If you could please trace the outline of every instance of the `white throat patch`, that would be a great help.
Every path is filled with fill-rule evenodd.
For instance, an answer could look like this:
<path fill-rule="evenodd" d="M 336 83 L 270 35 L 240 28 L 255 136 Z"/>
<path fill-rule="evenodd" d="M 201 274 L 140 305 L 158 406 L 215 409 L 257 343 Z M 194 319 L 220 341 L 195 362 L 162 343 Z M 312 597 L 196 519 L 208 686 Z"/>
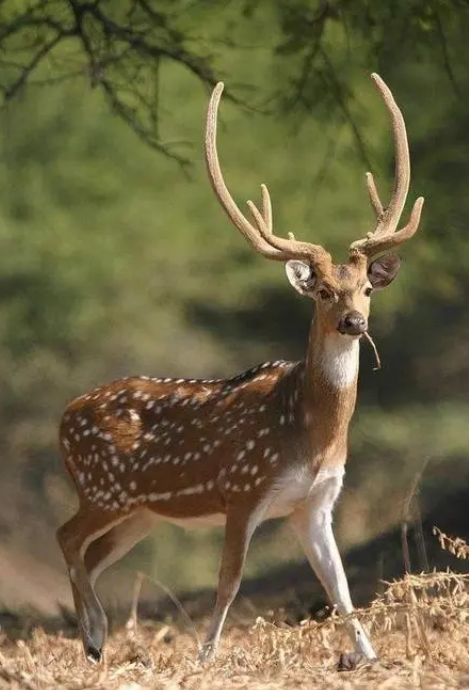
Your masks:
<path fill-rule="evenodd" d="M 358 375 L 359 359 L 359 339 L 341 335 L 325 337 L 320 362 L 321 369 L 328 382 L 337 389 L 342 389 L 347 388 L 352 385 Z"/>

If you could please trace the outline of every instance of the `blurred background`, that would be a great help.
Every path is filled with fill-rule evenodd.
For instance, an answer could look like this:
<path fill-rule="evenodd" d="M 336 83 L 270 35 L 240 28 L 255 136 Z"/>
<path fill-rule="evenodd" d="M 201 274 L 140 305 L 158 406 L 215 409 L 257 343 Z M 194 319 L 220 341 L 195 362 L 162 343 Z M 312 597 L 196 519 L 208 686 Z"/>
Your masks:
<path fill-rule="evenodd" d="M 96 385 L 124 375 L 227 377 L 267 359 L 300 359 L 305 353 L 312 305 L 289 289 L 282 266 L 255 255 L 223 214 L 210 188 L 203 158 L 204 119 L 211 87 L 220 78 L 227 84 L 220 111 L 219 149 L 227 182 L 237 200 L 259 199 L 260 182 L 267 182 L 273 196 L 275 232 L 324 243 L 338 261 L 345 258 L 348 245 L 374 226 L 363 174 L 372 169 L 385 198 L 393 181 L 393 148 L 387 113 L 368 75 L 377 70 L 389 84 L 406 117 L 413 169 L 409 208 L 418 194 L 426 197 L 421 230 L 402 252 L 403 266 L 397 282 L 373 298 L 371 329 L 384 366 L 374 373 L 372 353 L 363 345 L 359 401 L 354 420 L 345 488 L 337 511 L 336 528 L 343 553 L 352 554 L 359 576 L 377 583 L 392 561 L 395 574 L 404 569 L 400 531 L 402 520 L 409 521 L 409 539 L 417 544 L 412 568 L 434 567 L 432 524 L 462 537 L 469 536 L 469 325 L 469 71 L 469 6 L 459 0 L 417 0 L 388 3 L 298 0 L 230 1 L 80 0 L 6 0 L 0 7 L 0 324 L 0 603 L 3 610 L 51 613 L 70 602 L 67 577 L 55 540 L 55 528 L 75 512 L 76 496 L 58 458 L 57 429 L 66 402 Z M 169 526 L 158 530 L 102 581 L 106 600 L 130 597 L 133 574 L 138 569 L 176 591 L 214 587 L 222 535 L 214 530 L 187 532 Z M 302 555 L 285 526 L 272 522 L 253 541 L 246 572 L 262 588 L 281 582 L 280 573 L 293 573 Z"/>

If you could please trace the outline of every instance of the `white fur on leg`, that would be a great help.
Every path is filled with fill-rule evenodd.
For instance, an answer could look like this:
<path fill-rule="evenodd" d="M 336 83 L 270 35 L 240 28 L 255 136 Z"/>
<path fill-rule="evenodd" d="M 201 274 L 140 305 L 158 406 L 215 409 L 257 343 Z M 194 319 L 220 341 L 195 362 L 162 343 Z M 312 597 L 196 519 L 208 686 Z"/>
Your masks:
<path fill-rule="evenodd" d="M 291 522 L 301 542 L 312 567 L 325 589 L 332 603 L 337 606 L 338 612 L 345 615 L 353 613 L 353 607 L 347 582 L 340 555 L 337 547 L 332 528 L 332 509 L 342 484 L 343 468 L 337 468 L 336 473 L 332 472 L 313 486 L 308 502 L 300 509 L 292 515 Z M 368 660 L 376 659 L 376 655 L 370 642 L 361 624 L 355 619 L 351 619 L 345 623 L 347 631 L 352 640 L 355 650 L 361 653 Z"/>

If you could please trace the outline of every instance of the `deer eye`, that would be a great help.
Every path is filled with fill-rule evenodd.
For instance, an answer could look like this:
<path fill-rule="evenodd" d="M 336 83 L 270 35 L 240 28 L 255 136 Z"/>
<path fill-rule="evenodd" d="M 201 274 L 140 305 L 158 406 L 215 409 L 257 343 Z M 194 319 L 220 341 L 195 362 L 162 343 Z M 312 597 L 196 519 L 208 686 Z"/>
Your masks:
<path fill-rule="evenodd" d="M 373 288 L 371 287 L 366 287 L 365 290 L 364 294 L 368 297 L 369 295 L 370 297 L 373 291 Z"/>
<path fill-rule="evenodd" d="M 325 300 L 324 301 L 331 299 L 331 295 L 329 291 L 327 289 L 323 288 L 318 291 L 319 298 L 320 296 L 321 300 Z"/>

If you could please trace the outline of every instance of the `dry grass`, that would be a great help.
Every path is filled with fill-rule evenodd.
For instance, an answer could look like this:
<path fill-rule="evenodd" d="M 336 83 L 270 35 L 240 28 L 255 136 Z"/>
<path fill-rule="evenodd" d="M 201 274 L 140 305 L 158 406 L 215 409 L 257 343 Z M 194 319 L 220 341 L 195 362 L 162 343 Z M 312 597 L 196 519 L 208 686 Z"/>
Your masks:
<path fill-rule="evenodd" d="M 301 688 L 344 689 L 363 688 L 400 689 L 419 687 L 429 690 L 469 687 L 469 577 L 450 573 L 436 573 L 419 576 L 408 576 L 403 580 L 388 584 L 385 593 L 359 614 L 370 630 L 381 662 L 360 667 L 353 672 L 337 673 L 336 666 L 339 652 L 350 647 L 335 615 L 322 622 L 305 621 L 293 627 L 280 620 L 273 622 L 260 618 L 250 627 L 227 627 L 218 658 L 214 663 L 203 666 L 196 662 L 196 639 L 172 625 L 140 622 L 134 629 L 120 628 L 109 639 L 106 666 L 90 667 L 83 659 L 79 641 L 47 634 L 38 627 L 27 641 L 12 642 L 4 635 L 0 642 L 0 688 L 36 690 L 102 688 L 108 690 L 233 690 L 242 688 L 269 690 Z"/>
<path fill-rule="evenodd" d="M 442 549 L 448 551 L 459 559 L 467 560 L 469 557 L 469 546 L 466 541 L 458 537 L 451 537 L 446 534 L 436 527 L 434 527 L 433 532 L 436 536 Z"/>

